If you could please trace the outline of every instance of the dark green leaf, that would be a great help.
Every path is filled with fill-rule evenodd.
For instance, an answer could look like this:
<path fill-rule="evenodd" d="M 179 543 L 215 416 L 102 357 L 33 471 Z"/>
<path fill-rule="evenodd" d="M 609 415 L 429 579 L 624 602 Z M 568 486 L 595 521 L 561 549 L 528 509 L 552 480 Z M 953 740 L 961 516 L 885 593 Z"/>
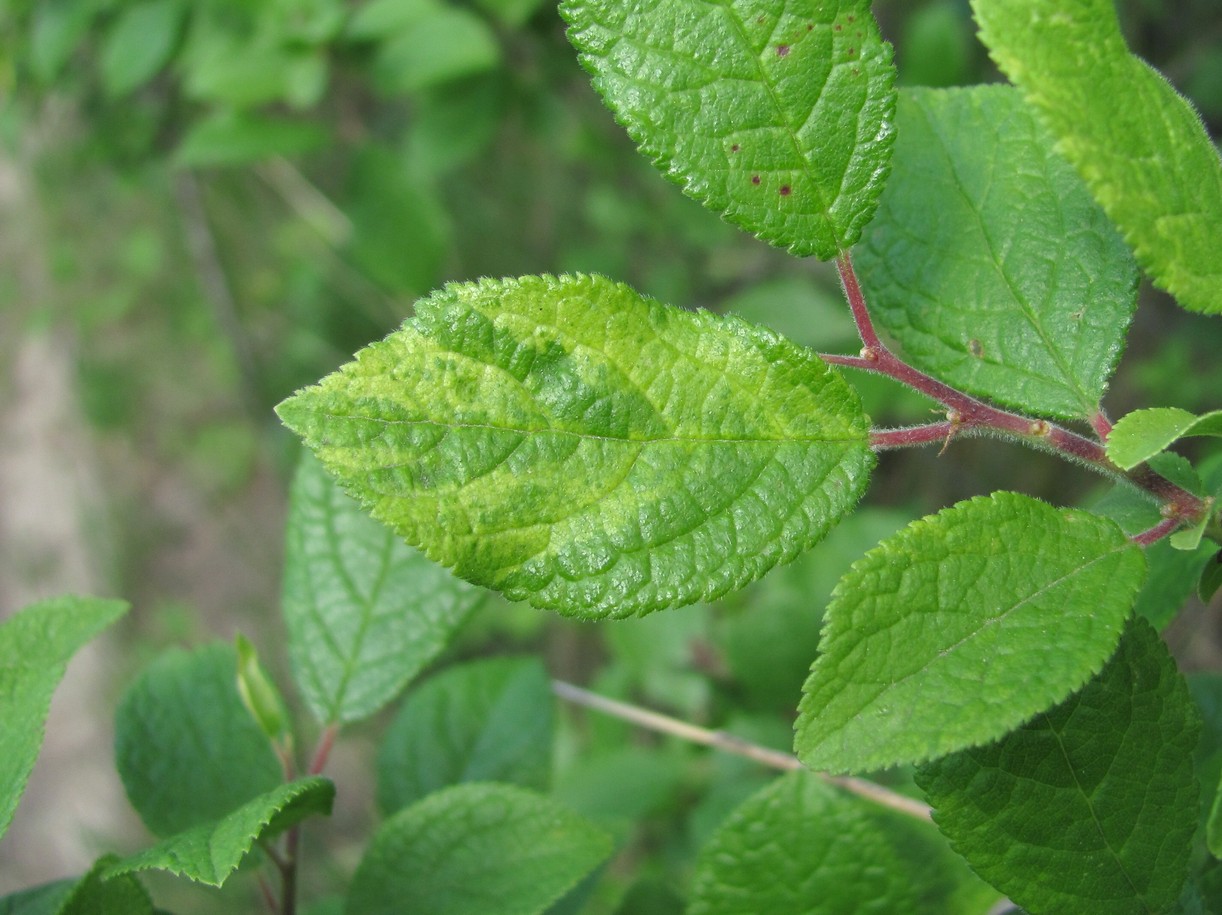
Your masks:
<path fill-rule="evenodd" d="M 353 878 L 345 911 L 350 915 L 397 915 L 407 910 L 434 915 L 537 915 L 610 854 L 610 838 L 598 828 L 546 797 L 511 785 L 467 784 L 444 789 L 400 812 L 381 826 Z"/>
<path fill-rule="evenodd" d="M 385 736 L 378 755 L 378 803 L 385 813 L 394 813 L 438 789 L 463 782 L 494 781 L 541 789 L 547 786 L 551 764 L 554 702 L 547 673 L 537 660 L 493 659 L 452 667 L 425 682 L 408 697 Z"/>
<path fill-rule="evenodd" d="M 873 213 L 887 173 L 894 132 L 895 78 L 890 46 L 881 39 L 867 0 L 778 0 L 750 5 L 707 3 L 696 0 L 565 0 L 560 9 L 570 25 L 569 36 L 603 98 L 649 159 L 689 194 L 736 225 L 794 253 L 828 259 L 853 245 Z"/>
<path fill-rule="evenodd" d="M 166 653 L 151 664 L 126 692 L 116 715 L 116 753 L 118 769 L 131 803 L 152 833 L 168 837 L 223 817 L 246 802 L 275 788 L 281 781 L 281 767 L 268 740 L 243 705 L 236 687 L 237 660 L 234 650 L 228 645 L 213 645 L 188 653 L 177 649 Z"/>
<path fill-rule="evenodd" d="M 416 314 L 396 333 L 361 352 L 353 363 L 279 405 L 278 412 L 373 515 L 462 577 L 560 612 L 589 617 L 628 616 L 720 596 L 811 547 L 855 504 L 875 460 L 867 441 L 869 424 L 850 388 L 811 353 L 744 321 L 671 308 L 602 277 L 570 276 L 454 284 L 416 304 Z"/>
<path fill-rule="evenodd" d="M 995 743 L 952 755 L 924 766 L 917 778 L 935 809 L 935 821 L 975 870 L 1033 914 L 1073 912 L 1077 915 L 1120 915 L 1166 911 L 1176 900 L 1186 877 L 1192 837 L 1197 825 L 1199 792 L 1192 765 L 1200 724 L 1186 684 L 1155 632 L 1144 620 L 1132 619 L 1115 656 L 1080 692 Z"/>

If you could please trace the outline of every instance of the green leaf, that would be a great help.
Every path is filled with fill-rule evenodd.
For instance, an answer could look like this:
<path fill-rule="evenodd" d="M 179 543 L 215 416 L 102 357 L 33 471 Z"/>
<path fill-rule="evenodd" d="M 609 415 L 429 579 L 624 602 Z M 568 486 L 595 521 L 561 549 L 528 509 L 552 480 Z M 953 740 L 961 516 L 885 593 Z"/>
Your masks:
<path fill-rule="evenodd" d="M 354 12 L 345 29 L 346 37 L 356 41 L 381 41 L 409 28 L 421 20 L 444 8 L 444 4 L 438 0 L 370 0 Z"/>
<path fill-rule="evenodd" d="M 811 774 L 798 771 L 777 779 L 744 802 L 700 851 L 693 879 L 688 915 L 739 915 L 749 912 L 790 915 L 813 912 L 850 915 L 863 912 L 921 913 L 909 871 L 881 827 L 863 808 L 866 803 L 827 784 Z"/>
<path fill-rule="evenodd" d="M 1145 557 L 1114 522 L 1079 510 L 1060 510 L 1019 494 L 1001 492 L 964 502 L 912 524 L 865 555 L 840 581 L 826 614 L 822 651 L 803 690 L 795 746 L 801 761 L 815 769 L 863 771 L 927 759 L 997 738 L 1082 685 L 1111 654 L 1145 576 Z"/>
<path fill-rule="evenodd" d="M 120 601 L 81 597 L 59 597 L 34 604 L 0 624 L 0 732 L 0 837 L 6 832 L 41 748 L 52 695 L 64 675 L 68 661 L 78 649 L 127 611 L 127 604 Z"/>
<path fill-rule="evenodd" d="M 1032 914 L 1073 912 L 1077 915 L 1118 915 L 1167 911 L 1179 895 L 1185 877 L 1198 816 L 1198 789 L 1192 759 L 1201 725 L 1187 687 L 1158 636 L 1146 622 L 1135 618 L 1128 626 L 1115 657 L 1080 692 L 995 743 L 952 755 L 920 769 L 917 777 L 935 810 L 936 823 L 975 870 Z"/>
<path fill-rule="evenodd" d="M 1135 301 L 1137 271 L 1126 246 L 1072 168 L 1051 149 L 1052 141 L 1015 90 L 998 85 L 955 90 L 906 90 L 900 97 L 892 177 L 880 201 L 878 213 L 854 256 L 875 321 L 895 338 L 908 361 L 953 386 L 1034 413 L 1070 419 L 1094 414 L 1121 352 Z"/>
<path fill-rule="evenodd" d="M 102 4 L 96 0 L 60 0 L 60 2 L 46 2 L 33 5 L 30 21 L 31 30 L 28 43 L 28 64 L 33 75 L 45 85 L 52 83 L 59 75 L 101 11 Z"/>
<path fill-rule="evenodd" d="M 1119 419 L 1109 434 L 1106 445 L 1109 458 L 1123 469 L 1128 470 L 1158 454 L 1180 438 L 1191 436 L 1209 436 L 1222 437 L 1222 409 L 1199 416 L 1178 408 L 1151 408 L 1132 412 Z"/>
<path fill-rule="evenodd" d="M 972 0 L 981 36 L 1001 70 L 1022 90 L 1057 139 L 1059 151 L 1072 163 L 1133 249 L 1144 270 L 1186 308 L 1205 313 L 1222 313 L 1222 260 L 1217 255 L 1218 238 L 1222 236 L 1222 161 L 1194 109 L 1163 77 L 1127 50 L 1112 0 L 1080 0 L 1069 7 L 1061 0 Z"/>
<path fill-rule="evenodd" d="M 281 781 L 281 767 L 267 739 L 242 703 L 236 685 L 237 658 L 232 646 L 211 645 L 189 653 L 177 649 L 166 653 L 153 662 L 125 693 L 116 715 L 116 763 L 129 799 L 150 831 L 159 836 L 169 836 L 221 818 L 248 801 L 275 788 Z"/>
<path fill-rule="evenodd" d="M 1222 588 L 1222 550 L 1215 553 L 1207 562 L 1201 572 L 1197 587 L 1198 595 L 1202 603 L 1207 604 L 1211 601 L 1215 593 Z"/>
<path fill-rule="evenodd" d="M 333 783 L 321 777 L 309 777 L 279 785 L 215 821 L 206 822 L 173 836 L 150 848 L 114 863 L 105 870 L 108 877 L 148 870 L 160 870 L 216 887 L 221 886 L 249 852 L 257 839 L 278 832 L 310 816 L 330 814 L 335 792 Z"/>
<path fill-rule="evenodd" d="M 687 193 L 734 224 L 793 253 L 829 259 L 853 245 L 872 216 L 887 173 L 894 132 L 895 76 L 890 45 L 882 41 L 867 0 L 772 0 L 766 3 L 706 3 L 699 0 L 565 0 L 560 11 L 570 24 L 569 35 L 600 94 L 648 158 Z"/>
<path fill-rule="evenodd" d="M 383 92 L 390 94 L 409 93 L 495 68 L 500 60 L 501 52 L 494 33 L 481 18 L 469 10 L 451 7 L 440 7 L 426 11 L 386 39 L 379 49 L 373 65 L 374 84 Z"/>
<path fill-rule="evenodd" d="M 306 702 L 318 721 L 325 723 L 354 721 L 371 715 L 396 697 L 406 684 L 442 651 L 482 598 L 482 593 L 453 576 L 399 540 L 392 531 L 370 518 L 353 499 L 345 495 L 312 455 L 304 453 L 292 489 L 285 547 L 285 568 L 282 603 L 289 636 L 288 648 L 294 676 Z"/>
<path fill-rule="evenodd" d="M 533 915 L 541 912 L 611 854 L 611 840 L 604 832 L 548 798 L 522 788 L 493 784 L 469 784 L 443 789 L 384 822 L 352 879 L 346 911 L 350 915 L 396 915 L 408 909 L 435 915 Z"/>
<path fill-rule="evenodd" d="M 568 276 L 453 284 L 421 301 L 402 329 L 358 354 L 356 361 L 278 406 L 279 415 L 374 516 L 463 578 L 568 614 L 590 617 L 626 616 L 721 596 L 808 549 L 856 502 L 875 460 L 867 444 L 869 424 L 850 388 L 810 352 L 740 320 L 671 308 L 599 276 Z"/>
<path fill-rule="evenodd" d="M 88 873 L 79 878 L 61 880 L 0 898 L 0 915 L 154 915 L 155 910 L 146 891 L 136 878 L 129 876 L 111 879 L 105 876 L 106 870 L 115 859 L 109 855 L 98 860 Z"/>
<path fill-rule="evenodd" d="M 317 123 L 226 112 L 221 112 L 192 125 L 173 156 L 178 167 L 203 167 L 241 165 L 275 156 L 298 156 L 322 146 L 330 139 L 325 129 Z"/>
<path fill-rule="evenodd" d="M 144 0 L 138 3 L 124 6 L 108 32 L 101 50 L 100 64 L 102 85 L 112 99 L 128 94 L 155 76 L 168 62 L 178 41 L 189 8 L 181 0 Z"/>
<path fill-rule="evenodd" d="M 538 660 L 493 659 L 454 666 L 427 681 L 408 697 L 385 735 L 377 759 L 378 803 L 384 813 L 393 813 L 442 788 L 463 782 L 493 781 L 545 789 L 550 775 L 554 705 L 547 673 Z"/>

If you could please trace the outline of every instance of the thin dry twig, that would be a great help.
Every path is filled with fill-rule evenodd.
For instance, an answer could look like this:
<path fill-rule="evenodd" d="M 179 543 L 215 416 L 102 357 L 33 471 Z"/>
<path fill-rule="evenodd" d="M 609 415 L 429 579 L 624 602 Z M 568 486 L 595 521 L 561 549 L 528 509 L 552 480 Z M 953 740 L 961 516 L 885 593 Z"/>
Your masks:
<path fill-rule="evenodd" d="M 804 768 L 793 755 L 754 744 L 728 733 L 709 729 L 594 693 L 564 681 L 554 680 L 552 686 L 555 694 L 566 701 L 619 718 L 644 728 L 747 758 L 766 766 L 783 771 L 794 771 Z M 927 805 L 864 779 L 848 776 L 833 776 L 826 773 L 812 773 L 824 781 L 881 805 L 921 820 L 929 821 L 932 813 Z"/>

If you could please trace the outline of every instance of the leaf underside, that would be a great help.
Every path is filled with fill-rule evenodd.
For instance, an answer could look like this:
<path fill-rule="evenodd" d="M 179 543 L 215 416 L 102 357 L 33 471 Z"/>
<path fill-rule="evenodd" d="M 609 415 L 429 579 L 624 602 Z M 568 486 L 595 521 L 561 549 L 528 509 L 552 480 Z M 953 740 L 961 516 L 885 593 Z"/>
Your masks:
<path fill-rule="evenodd" d="M 486 593 L 458 579 L 404 543 L 385 526 L 372 519 L 335 481 L 311 454 L 304 453 L 293 485 L 287 529 L 282 605 L 289 636 L 288 645 L 294 676 L 310 709 L 320 722 L 353 721 L 369 716 L 392 700 L 444 647 Z"/>
<path fill-rule="evenodd" d="M 1201 723 L 1186 684 L 1156 633 L 1144 619 L 1131 620 L 1114 657 L 1082 690 L 995 743 L 951 755 L 919 769 L 917 782 L 925 789 L 939 827 L 974 869 L 1032 914 L 1072 912 L 1084 915 L 1121 915 L 1169 911 L 1186 877 L 1198 812 L 1198 787 L 1192 764 Z"/>
<path fill-rule="evenodd" d="M 1079 0 L 1069 5 L 1060 0 L 971 0 L 982 39 L 1002 71 L 1023 91 L 1058 141 L 1058 150 L 1072 163 L 1135 252 L 1138 261 L 1157 285 L 1174 295 L 1185 308 L 1204 313 L 1222 314 L 1222 260 L 1217 253 L 1218 238 L 1222 237 L 1222 161 L 1194 108 L 1156 71 L 1128 51 L 1112 0 Z"/>
<path fill-rule="evenodd" d="M 1095 412 L 1121 352 L 1135 301 L 1137 270 L 1127 247 L 1076 173 L 1052 148 L 1052 140 L 1016 90 L 1001 85 L 949 90 L 906 90 L 900 98 L 892 179 L 882 196 L 878 213 L 854 255 L 877 324 L 896 339 L 907 361 L 953 386 L 1029 412 L 1068 419 L 1088 417 Z"/>
<path fill-rule="evenodd" d="M 454 284 L 418 303 L 415 317 L 337 372 L 278 406 L 279 414 L 370 513 L 459 576 L 540 606 L 586 617 L 626 616 L 718 597 L 809 548 L 856 503 L 875 460 L 867 444 L 869 423 L 854 392 L 813 354 L 745 321 L 671 308 L 600 276 L 569 276 Z"/>
<path fill-rule="evenodd" d="M 833 771 L 864 771 L 932 758 L 996 738 L 1069 694 L 1097 671 L 1112 652 L 1147 571 L 1143 555 L 1114 522 L 1085 512 L 1057 509 L 1023 495 L 1001 492 L 964 502 L 912 524 L 865 555 L 840 581 L 826 613 L 821 655 L 814 664 L 800 704 L 795 748 L 806 766 Z"/>
<path fill-rule="evenodd" d="M 890 45 L 882 40 L 866 0 L 667 0 L 565 0 L 560 11 L 569 24 L 569 35 L 600 94 L 649 159 L 688 194 L 736 225 L 795 254 L 830 259 L 854 244 L 873 213 L 887 173 L 893 135 L 895 73 Z"/>

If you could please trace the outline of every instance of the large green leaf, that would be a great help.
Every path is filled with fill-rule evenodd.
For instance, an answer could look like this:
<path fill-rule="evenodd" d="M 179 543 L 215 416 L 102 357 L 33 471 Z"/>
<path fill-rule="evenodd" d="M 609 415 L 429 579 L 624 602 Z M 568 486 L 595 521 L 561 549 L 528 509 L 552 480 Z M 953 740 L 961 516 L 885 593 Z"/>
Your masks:
<path fill-rule="evenodd" d="M 952 755 L 925 766 L 917 775 L 935 810 L 935 821 L 974 869 L 1034 915 L 1071 912 L 1077 915 L 1120 915 L 1169 911 L 1186 879 L 1193 834 L 1198 820 L 1198 787 L 1193 769 L 1193 754 L 1201 726 L 1186 684 L 1155 632 L 1144 620 L 1132 620 L 1113 659 L 1079 693 L 995 743 Z"/>
<path fill-rule="evenodd" d="M 412 678 L 443 649 L 485 593 L 457 579 L 400 540 L 386 527 L 373 520 L 338 486 L 312 455 L 305 453 L 300 463 L 292 490 L 287 530 L 283 602 L 293 673 L 308 706 L 320 722 L 352 721 L 368 716 L 393 699 Z"/>
<path fill-rule="evenodd" d="M 221 886 L 251 849 L 255 841 L 263 835 L 281 830 L 311 815 L 329 815 L 335 792 L 334 785 L 327 779 L 312 777 L 283 784 L 253 799 L 217 820 L 199 824 L 148 849 L 111 864 L 105 871 L 109 877 L 147 870 L 160 870 L 213 886 Z"/>
<path fill-rule="evenodd" d="M 1118 358 L 1135 301 L 1137 270 L 1125 245 L 1071 167 L 1052 150 L 1052 140 L 1013 88 L 985 86 L 959 90 L 908 90 L 900 96 L 893 175 L 855 259 L 877 323 L 895 337 L 908 361 L 954 386 L 1038 414 L 1072 418 L 1094 414 Z"/>
<path fill-rule="evenodd" d="M 1073 164 L 1136 253 L 1138 261 L 1158 285 L 1175 295 L 1183 306 L 1199 312 L 1222 313 L 1222 259 L 1217 256 L 1218 239 L 1222 236 L 1222 161 L 1194 109 L 1160 74 L 1129 53 L 1111 0 L 971 0 L 982 38 L 1002 71 L 1024 92 L 1057 138 L 1059 151 Z"/>
<path fill-rule="evenodd" d="M 1057 509 L 1025 496 L 1002 492 L 964 502 L 912 524 L 865 555 L 840 581 L 826 615 L 822 651 L 803 690 L 795 747 L 802 762 L 815 769 L 862 771 L 931 758 L 994 739 L 1068 695 L 1099 669 L 1113 650 L 1145 575 L 1145 557 L 1114 522 L 1083 511 Z"/>
<path fill-rule="evenodd" d="M 868 446 L 868 422 L 853 391 L 813 354 L 744 321 L 671 308 L 602 277 L 570 276 L 454 284 L 420 302 L 404 328 L 358 354 L 357 360 L 278 406 L 279 414 L 373 515 L 463 578 L 568 614 L 596 617 L 631 615 L 720 596 L 811 547 L 857 500 L 875 460 Z"/>
<path fill-rule="evenodd" d="M 929 861 L 918 865 L 900 855 L 901 833 L 890 834 L 883 821 L 873 816 L 867 802 L 832 787 L 807 772 L 794 772 L 773 781 L 738 807 L 700 852 L 693 879 L 688 915 L 741 915 L 748 912 L 775 915 L 886 913 L 950 915 L 947 899 L 921 900 L 916 884 L 928 881 Z"/>
<path fill-rule="evenodd" d="M 891 48 L 880 36 L 866 0 L 565 0 L 560 11 L 570 24 L 569 36 L 605 101 L 649 158 L 688 193 L 733 223 L 796 254 L 830 258 L 854 244 L 873 213 L 888 170 L 895 99 Z"/>
<path fill-rule="evenodd" d="M 546 671 L 538 660 L 497 658 L 455 666 L 430 679 L 408 697 L 386 733 L 378 755 L 378 802 L 384 812 L 392 813 L 441 788 L 462 782 L 493 781 L 541 789 L 546 788 L 551 764 L 554 699 Z"/>
<path fill-rule="evenodd" d="M 0 915 L 154 915 L 154 908 L 147 892 L 135 877 L 128 875 L 110 878 L 106 872 L 115 856 L 107 855 L 95 862 L 89 872 L 78 878 L 71 878 L 37 887 L 0 899 Z"/>
<path fill-rule="evenodd" d="M 77 650 L 126 611 L 127 605 L 120 601 L 78 597 L 60 597 L 33 604 L 0 625 L 0 752 L 0 837 L 6 832 L 42 745 L 45 724 L 53 693 L 64 675 L 68 661 Z"/>
<path fill-rule="evenodd" d="M 493 784 L 466 784 L 438 791 L 386 821 L 380 828 L 352 880 L 345 911 L 351 915 L 394 915 L 406 911 L 426 912 L 430 915 L 537 915 L 610 854 L 612 841 L 603 831 L 546 797 L 514 786 Z"/>
<path fill-rule="evenodd" d="M 159 836 L 170 836 L 221 818 L 248 801 L 275 788 L 281 782 L 281 767 L 269 742 L 243 704 L 236 686 L 237 660 L 233 647 L 213 644 L 190 653 L 174 649 L 155 660 L 131 686 L 123 698 L 116 715 L 116 763 L 129 799 L 150 831 Z"/>

